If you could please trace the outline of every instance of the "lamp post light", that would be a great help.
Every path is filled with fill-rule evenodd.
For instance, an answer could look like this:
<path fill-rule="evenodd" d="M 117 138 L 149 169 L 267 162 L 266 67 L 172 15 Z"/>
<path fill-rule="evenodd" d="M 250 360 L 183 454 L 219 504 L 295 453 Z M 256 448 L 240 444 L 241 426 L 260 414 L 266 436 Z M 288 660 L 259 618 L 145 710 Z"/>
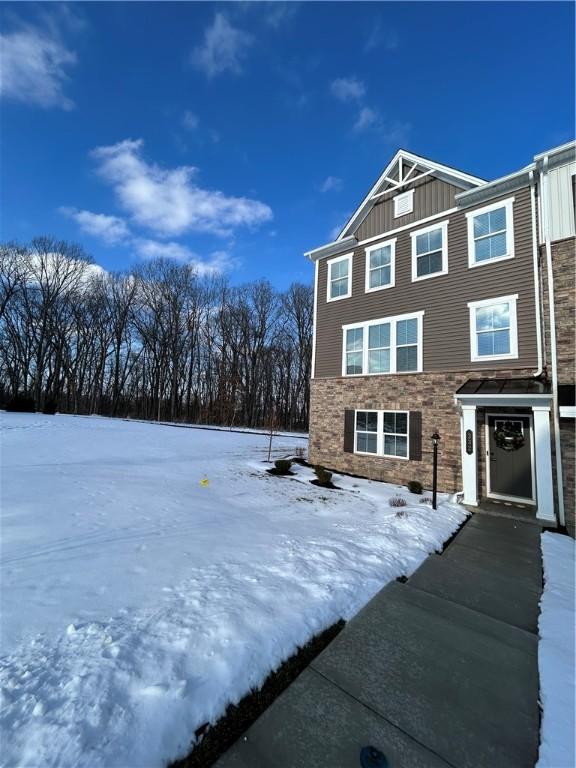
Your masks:
<path fill-rule="evenodd" d="M 437 475 L 438 453 L 438 445 L 441 438 L 438 432 L 436 430 L 431 437 L 433 445 L 433 486 L 432 507 L 435 511 L 437 508 Z"/>

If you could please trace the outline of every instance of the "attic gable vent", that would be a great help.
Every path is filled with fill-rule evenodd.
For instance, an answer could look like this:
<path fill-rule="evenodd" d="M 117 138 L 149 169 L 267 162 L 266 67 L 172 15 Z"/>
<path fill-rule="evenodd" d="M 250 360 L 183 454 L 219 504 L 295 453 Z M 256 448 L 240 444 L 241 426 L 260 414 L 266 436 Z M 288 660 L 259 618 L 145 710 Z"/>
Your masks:
<path fill-rule="evenodd" d="M 414 190 L 410 190 L 394 197 L 393 199 L 394 203 L 394 218 L 399 217 L 413 212 L 413 200 Z"/>

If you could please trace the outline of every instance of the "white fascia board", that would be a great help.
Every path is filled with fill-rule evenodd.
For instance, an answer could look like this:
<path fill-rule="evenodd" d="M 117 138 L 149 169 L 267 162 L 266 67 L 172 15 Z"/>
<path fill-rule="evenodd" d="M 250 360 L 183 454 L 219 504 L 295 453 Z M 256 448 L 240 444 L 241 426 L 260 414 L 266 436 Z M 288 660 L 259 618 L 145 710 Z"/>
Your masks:
<path fill-rule="evenodd" d="M 566 156 L 566 159 L 573 159 L 576 152 L 576 139 L 536 155 L 533 158 L 536 163 L 548 156 L 550 160 L 559 156 Z"/>
<path fill-rule="evenodd" d="M 521 406 L 527 407 L 544 406 L 550 406 L 553 398 L 552 394 L 534 394 L 530 395 L 516 394 L 507 394 L 509 395 L 495 394 L 491 395 L 487 394 L 482 395 L 472 394 L 455 394 L 455 401 L 461 405 L 473 405 L 479 407 L 485 407 L 500 406 L 504 407 Z"/>
<path fill-rule="evenodd" d="M 474 205 L 497 196 L 509 193 L 521 188 L 530 186 L 530 173 L 535 167 L 534 162 L 518 171 L 485 184 L 479 187 L 459 193 L 455 195 L 455 200 L 460 208 Z"/>
<path fill-rule="evenodd" d="M 334 241 L 318 247 L 307 252 L 304 255 L 312 261 L 316 261 L 320 258 L 337 255 L 345 251 L 356 245 L 356 237 L 351 236 L 340 241 Z"/>

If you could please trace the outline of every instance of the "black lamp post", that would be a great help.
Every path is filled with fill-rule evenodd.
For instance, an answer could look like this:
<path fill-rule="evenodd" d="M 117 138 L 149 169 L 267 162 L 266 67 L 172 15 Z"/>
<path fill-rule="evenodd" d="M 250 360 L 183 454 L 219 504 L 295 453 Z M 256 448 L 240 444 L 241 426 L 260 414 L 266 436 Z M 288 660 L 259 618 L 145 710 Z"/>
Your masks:
<path fill-rule="evenodd" d="M 433 444 L 433 487 L 432 506 L 435 511 L 437 508 L 437 475 L 438 453 L 438 444 L 441 439 L 439 434 L 436 430 L 431 437 Z"/>

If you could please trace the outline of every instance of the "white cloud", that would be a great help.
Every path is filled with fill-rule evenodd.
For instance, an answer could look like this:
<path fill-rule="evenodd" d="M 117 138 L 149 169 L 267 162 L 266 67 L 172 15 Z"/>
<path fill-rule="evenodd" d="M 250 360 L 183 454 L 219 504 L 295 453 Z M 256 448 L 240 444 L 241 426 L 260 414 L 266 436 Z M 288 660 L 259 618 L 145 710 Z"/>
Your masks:
<path fill-rule="evenodd" d="M 208 259 L 203 259 L 186 246 L 176 242 L 162 242 L 140 238 L 136 238 L 133 243 L 138 255 L 145 259 L 168 258 L 192 265 L 196 273 L 200 276 L 216 275 L 225 272 L 234 265 L 234 261 L 226 251 L 214 251 Z"/>
<path fill-rule="evenodd" d="M 85 210 L 79 210 L 69 207 L 61 207 L 60 212 L 77 222 L 82 231 L 92 236 L 97 237 L 109 244 L 115 244 L 126 240 L 130 235 L 130 231 L 124 220 L 118 217 L 110 215 L 95 213 Z"/>
<path fill-rule="evenodd" d="M 339 191 L 342 187 L 342 180 L 341 178 L 329 175 L 320 186 L 320 191 L 324 193 L 331 191 Z"/>
<path fill-rule="evenodd" d="M 362 132 L 376 126 L 379 120 L 377 112 L 368 106 L 361 108 L 353 127 L 354 131 L 358 132 Z"/>
<path fill-rule="evenodd" d="M 212 25 L 205 30 L 203 43 L 195 48 L 192 54 L 192 63 L 210 78 L 228 71 L 238 75 L 242 70 L 242 61 L 253 42 L 252 36 L 246 32 L 233 26 L 225 14 L 218 12 L 215 16 Z"/>
<path fill-rule="evenodd" d="M 393 29 L 383 29 L 382 18 L 378 17 L 372 26 L 369 33 L 364 46 L 364 51 L 367 53 L 377 48 L 381 47 L 389 51 L 394 50 L 398 47 L 399 43 L 398 33 Z"/>
<path fill-rule="evenodd" d="M 189 131 L 193 131 L 197 129 L 199 125 L 199 118 L 191 111 L 188 110 L 184 112 L 182 119 L 182 125 L 185 129 Z"/>
<path fill-rule="evenodd" d="M 297 2 L 283 2 L 280 0 L 276 0 L 273 2 L 268 2 L 263 4 L 266 10 L 264 18 L 267 25 L 275 29 L 282 27 L 292 20 L 299 10 L 299 6 Z"/>
<path fill-rule="evenodd" d="M 113 187 L 120 204 L 130 215 L 133 221 L 161 236 L 174 236 L 188 231 L 207 232 L 225 236 L 240 226 L 256 226 L 272 219 L 273 215 L 270 207 L 259 201 L 244 197 L 230 197 L 219 191 L 203 189 L 194 180 L 198 172 L 195 167 L 181 166 L 171 169 L 164 169 L 155 164 L 148 164 L 141 156 L 143 141 L 125 140 L 114 145 L 101 147 L 93 150 L 92 155 L 99 163 L 99 174 Z"/>
<path fill-rule="evenodd" d="M 0 85 L 0 96 L 45 108 L 58 107 L 66 110 L 73 109 L 74 103 L 64 94 L 64 87 L 68 79 L 67 69 L 76 63 L 77 57 L 74 52 L 65 47 L 52 25 L 48 24 L 43 30 L 30 25 L 23 26 L 12 32 L 0 35 L 1 64 Z"/>
<path fill-rule="evenodd" d="M 339 100 L 343 102 L 358 101 L 364 97 L 366 90 L 364 83 L 355 77 L 351 77 L 347 78 L 338 78 L 331 82 L 330 89 L 333 95 Z"/>

